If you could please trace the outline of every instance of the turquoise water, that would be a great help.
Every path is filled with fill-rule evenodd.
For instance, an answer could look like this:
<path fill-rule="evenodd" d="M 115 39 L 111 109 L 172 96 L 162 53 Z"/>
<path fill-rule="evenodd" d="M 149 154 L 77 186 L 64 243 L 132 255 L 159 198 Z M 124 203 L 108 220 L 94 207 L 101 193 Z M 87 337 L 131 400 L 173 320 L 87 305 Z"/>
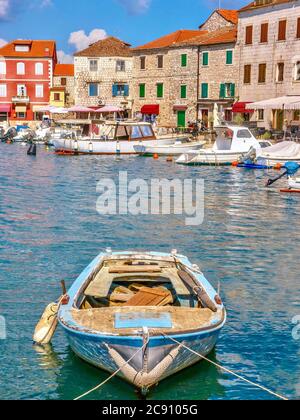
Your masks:
<path fill-rule="evenodd" d="M 102 250 L 109 246 L 116 250 L 137 249 L 169 251 L 173 248 L 189 256 L 194 263 L 200 264 L 209 280 L 216 286 L 221 281 L 222 293 L 228 312 L 228 322 L 223 331 L 212 359 L 292 399 L 300 398 L 300 342 L 292 338 L 292 318 L 300 314 L 299 251 L 300 235 L 300 196 L 280 196 L 277 186 L 269 192 L 264 189 L 265 173 L 228 168 L 186 168 L 160 160 L 126 157 L 118 161 L 114 158 L 94 157 L 58 157 L 40 147 L 37 158 L 27 157 L 25 148 L 19 145 L 0 144 L 0 315 L 5 316 L 7 324 L 7 340 L 0 340 L 0 398 L 5 399 L 72 399 L 104 380 L 107 374 L 85 364 L 72 354 L 62 331 L 58 329 L 52 347 L 44 350 L 33 347 L 31 339 L 33 330 L 46 304 L 60 296 L 60 280 L 64 278 L 69 286 L 92 259 Z M 96 211 L 96 182 L 102 178 L 115 178 L 120 170 L 128 170 L 129 178 L 136 177 L 147 179 L 152 177 L 205 178 L 205 223 L 198 227 L 186 227 L 182 216 L 132 216 L 100 217 Z M 202 363 L 163 382 L 151 392 L 149 399 L 270 399 L 266 393 L 240 381 L 206 363 Z M 90 399 L 137 399 L 134 389 L 119 379 L 115 379 L 94 395 Z"/>

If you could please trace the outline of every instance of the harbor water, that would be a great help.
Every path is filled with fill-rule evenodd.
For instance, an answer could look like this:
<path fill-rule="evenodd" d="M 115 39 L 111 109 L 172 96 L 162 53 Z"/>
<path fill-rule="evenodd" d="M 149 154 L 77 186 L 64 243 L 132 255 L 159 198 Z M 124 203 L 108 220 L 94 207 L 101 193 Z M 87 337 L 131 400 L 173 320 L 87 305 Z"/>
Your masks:
<path fill-rule="evenodd" d="M 84 363 L 71 352 L 62 329 L 58 329 L 50 348 L 36 348 L 32 342 L 33 330 L 46 305 L 60 296 L 60 279 L 65 279 L 68 287 L 96 255 L 108 247 L 117 250 L 155 250 L 165 252 L 175 248 L 200 266 L 215 287 L 221 282 L 221 293 L 228 311 L 228 320 L 214 353 L 210 355 L 212 360 L 291 399 L 300 399 L 300 338 L 293 320 L 300 316 L 299 251 L 300 235 L 300 196 L 279 194 L 280 183 L 268 191 L 264 187 L 267 173 L 228 167 L 181 167 L 162 158 L 158 160 L 133 157 L 120 158 L 87 156 L 59 157 L 39 146 L 37 157 L 27 157 L 25 148 L 20 145 L 0 145 L 0 317 L 6 323 L 7 337 L 0 340 L 0 399 L 72 399 L 94 387 L 107 378 L 107 374 Z M 186 226 L 184 216 L 175 215 L 161 216 L 101 216 L 96 212 L 97 182 L 103 178 L 117 178 L 120 171 L 128 171 L 128 178 L 141 178 L 147 180 L 154 178 L 203 178 L 205 182 L 205 220 L 201 226 Z M 205 361 L 168 379 L 152 390 L 149 396 L 149 400 L 204 399 L 268 399 L 273 397 L 217 369 Z M 139 399 L 134 389 L 116 377 L 99 391 L 89 395 L 89 399 L 107 400 Z"/>

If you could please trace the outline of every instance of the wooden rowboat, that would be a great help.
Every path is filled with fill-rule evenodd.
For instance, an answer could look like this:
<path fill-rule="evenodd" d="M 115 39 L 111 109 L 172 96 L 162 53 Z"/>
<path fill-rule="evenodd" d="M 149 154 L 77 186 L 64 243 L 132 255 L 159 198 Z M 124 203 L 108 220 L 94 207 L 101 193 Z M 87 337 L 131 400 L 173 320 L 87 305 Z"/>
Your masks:
<path fill-rule="evenodd" d="M 84 271 L 75 282 L 63 300 L 58 315 L 58 321 L 66 332 L 71 348 L 83 360 L 110 373 L 118 372 L 119 376 L 146 394 L 150 388 L 162 380 L 202 360 L 199 356 L 188 351 L 187 347 L 204 356 L 208 355 L 214 348 L 221 330 L 226 321 L 226 311 L 218 294 L 206 279 L 198 267 L 194 265 L 185 257 L 177 254 L 147 253 L 137 253 L 133 252 L 117 253 L 108 252 L 98 256 Z"/>

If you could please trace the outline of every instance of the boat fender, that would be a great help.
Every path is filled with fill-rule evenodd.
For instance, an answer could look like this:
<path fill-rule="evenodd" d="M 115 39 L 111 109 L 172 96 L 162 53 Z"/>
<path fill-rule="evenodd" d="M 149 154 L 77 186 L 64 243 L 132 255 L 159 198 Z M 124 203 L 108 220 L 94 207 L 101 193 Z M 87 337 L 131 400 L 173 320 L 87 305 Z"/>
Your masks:
<path fill-rule="evenodd" d="M 221 297 L 218 295 L 215 296 L 215 301 L 217 304 L 218 305 L 222 305 L 223 303 Z"/>
<path fill-rule="evenodd" d="M 59 303 L 52 303 L 47 306 L 34 332 L 33 341 L 38 344 L 42 345 L 46 345 L 50 343 L 58 324 L 57 316 L 59 308 Z"/>
<path fill-rule="evenodd" d="M 277 163 L 274 167 L 274 170 L 281 170 L 282 168 L 282 164 L 281 163 Z"/>
<path fill-rule="evenodd" d="M 159 159 L 159 156 L 156 152 L 153 156 L 154 159 L 157 160 Z"/>

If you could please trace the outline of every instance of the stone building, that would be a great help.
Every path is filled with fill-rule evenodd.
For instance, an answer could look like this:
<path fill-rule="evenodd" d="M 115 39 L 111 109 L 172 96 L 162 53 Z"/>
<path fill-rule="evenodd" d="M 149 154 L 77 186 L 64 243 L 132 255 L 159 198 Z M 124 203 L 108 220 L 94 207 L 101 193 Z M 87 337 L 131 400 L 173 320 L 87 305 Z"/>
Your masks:
<path fill-rule="evenodd" d="M 74 64 L 57 64 L 54 70 L 53 82 L 53 86 L 50 91 L 50 105 L 57 107 L 70 107 L 74 105 L 75 84 L 74 75 Z"/>
<path fill-rule="evenodd" d="M 109 37 L 93 44 L 83 51 L 78 52 L 74 55 L 75 75 L 75 104 L 95 108 L 99 108 L 105 105 L 112 105 L 123 109 L 130 116 L 132 108 L 132 98 L 130 88 L 130 82 L 132 77 L 133 63 L 133 59 L 130 45 L 114 37 Z"/>
<path fill-rule="evenodd" d="M 274 99 L 274 105 L 270 104 L 250 114 L 253 121 L 257 121 L 259 126 L 282 129 L 286 117 L 290 125 L 299 125 L 299 110 L 285 115 L 281 104 L 276 110 L 275 99 L 288 95 L 300 95 L 300 0 L 258 0 L 251 3 L 239 11 L 238 42 L 237 53 L 239 57 L 239 97 L 241 112 L 246 103 L 251 103 L 268 99 Z"/>
<path fill-rule="evenodd" d="M 214 12 L 208 20 L 197 30 L 180 30 L 142 46 L 133 49 L 134 59 L 134 68 L 132 86 L 134 94 L 134 114 L 141 114 L 152 120 L 156 117 L 159 125 L 173 127 L 177 126 L 182 127 L 186 126 L 189 121 L 194 121 L 203 115 L 208 120 L 212 113 L 214 106 L 212 100 L 217 99 L 226 105 L 227 103 L 228 84 L 235 85 L 237 78 L 233 60 L 236 35 L 237 12 L 219 10 Z M 235 95 L 235 87 L 230 87 L 230 98 Z M 230 58 L 230 64 L 226 65 L 226 60 L 229 56 L 228 50 L 232 51 Z M 201 91 L 208 82 L 207 92 Z M 230 20 L 223 17 L 230 14 Z M 204 62 L 204 58 L 208 59 L 208 63 Z M 219 95 L 224 92 L 224 98 Z M 221 93 L 221 84 L 224 85 Z M 209 106 L 207 100 L 211 100 Z M 232 100 L 228 106 L 232 105 Z"/>

